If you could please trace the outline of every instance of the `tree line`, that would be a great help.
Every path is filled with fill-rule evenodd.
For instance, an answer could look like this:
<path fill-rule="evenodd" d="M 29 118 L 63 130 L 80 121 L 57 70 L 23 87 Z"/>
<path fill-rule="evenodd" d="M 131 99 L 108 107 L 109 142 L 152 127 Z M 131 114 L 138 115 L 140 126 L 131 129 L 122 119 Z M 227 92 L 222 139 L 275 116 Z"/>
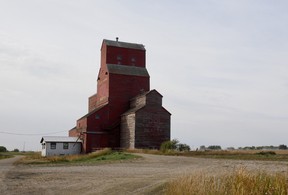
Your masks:
<path fill-rule="evenodd" d="M 271 146 L 273 145 L 267 146 L 251 146 L 239 147 L 236 149 L 241 150 L 284 150 L 288 149 L 287 146 L 288 145 L 281 144 L 278 146 Z M 213 145 L 206 147 L 205 145 L 201 145 L 203 146 L 200 146 L 200 150 L 220 150 L 222 149 L 220 145 Z M 228 147 L 227 150 L 234 150 L 237 148 L 232 147 Z"/>
<path fill-rule="evenodd" d="M 8 152 L 7 148 L 3 146 L 0 146 L 0 152 Z M 15 149 L 11 152 L 19 152 L 19 149 Z"/>

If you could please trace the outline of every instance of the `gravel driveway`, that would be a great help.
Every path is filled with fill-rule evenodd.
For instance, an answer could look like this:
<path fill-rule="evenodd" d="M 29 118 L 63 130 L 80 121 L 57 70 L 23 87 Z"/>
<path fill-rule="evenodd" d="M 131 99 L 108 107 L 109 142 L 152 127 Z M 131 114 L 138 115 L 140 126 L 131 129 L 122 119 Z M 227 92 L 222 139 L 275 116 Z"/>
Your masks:
<path fill-rule="evenodd" d="M 127 161 L 89 165 L 58 165 L 54 166 L 50 165 L 21 165 L 15 166 L 7 165 L 7 169 L 2 167 L 3 160 L 0 161 L 0 177 L 1 181 L 0 188 L 0 194 L 21 194 L 25 195 L 32 194 L 76 194 L 118 194 L 163 194 L 163 184 L 170 180 L 186 174 L 201 173 L 211 174 L 216 176 L 231 171 L 236 167 L 243 166 L 250 170 L 256 170 L 260 169 L 272 172 L 281 172 L 288 173 L 288 162 L 245 161 L 216 159 L 208 159 L 188 157 L 151 155 L 145 154 L 138 154 L 144 157 L 141 159 Z"/>
<path fill-rule="evenodd" d="M 13 158 L 4 159 L 0 160 L 0 194 L 2 194 L 2 192 L 6 192 L 8 189 L 7 190 L 7 185 L 5 185 L 6 177 L 8 172 L 13 168 L 14 168 L 13 163 L 17 161 L 21 158 L 23 157 L 21 156 L 17 156 Z"/>

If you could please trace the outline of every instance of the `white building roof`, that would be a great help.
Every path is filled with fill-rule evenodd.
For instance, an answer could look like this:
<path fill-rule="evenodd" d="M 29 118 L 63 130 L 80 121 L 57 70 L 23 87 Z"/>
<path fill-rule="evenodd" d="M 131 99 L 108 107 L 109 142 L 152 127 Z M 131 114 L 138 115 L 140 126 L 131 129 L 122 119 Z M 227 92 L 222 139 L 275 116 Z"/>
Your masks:
<path fill-rule="evenodd" d="M 82 141 L 76 137 L 60 136 L 43 136 L 40 142 L 41 143 L 45 141 L 46 142 L 77 142 L 75 141 L 80 142 Z"/>

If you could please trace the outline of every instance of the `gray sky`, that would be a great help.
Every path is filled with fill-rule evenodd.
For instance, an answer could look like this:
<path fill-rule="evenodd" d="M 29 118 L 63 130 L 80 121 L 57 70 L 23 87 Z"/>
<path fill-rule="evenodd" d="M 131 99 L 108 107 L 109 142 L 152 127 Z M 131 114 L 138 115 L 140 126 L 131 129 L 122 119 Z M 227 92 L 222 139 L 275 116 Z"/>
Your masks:
<path fill-rule="evenodd" d="M 146 48 L 147 68 L 151 77 L 151 89 L 157 89 L 164 97 L 163 106 L 172 113 L 172 138 L 176 138 L 194 148 L 204 145 L 220 145 L 224 147 L 233 146 L 272 145 L 287 144 L 288 128 L 288 54 L 288 1 L 254 0 L 233 1 L 229 0 L 181 0 L 177 1 L 167 0 L 148 0 L 144 1 L 120 0 L 93 1 L 61 0 L 14 0 L 8 1 L 0 0 L 0 145 L 6 146 L 10 150 L 16 148 L 28 150 L 40 150 L 41 135 L 67 135 L 68 130 L 75 126 L 76 120 L 86 114 L 88 109 L 88 97 L 96 92 L 96 81 L 100 60 L 100 47 L 103 39 L 114 39 L 118 36 L 120 41 L 144 44 Z M 15 134 L 33 134 L 31 135 L 12 135 L 2 132 L 9 132 Z"/>

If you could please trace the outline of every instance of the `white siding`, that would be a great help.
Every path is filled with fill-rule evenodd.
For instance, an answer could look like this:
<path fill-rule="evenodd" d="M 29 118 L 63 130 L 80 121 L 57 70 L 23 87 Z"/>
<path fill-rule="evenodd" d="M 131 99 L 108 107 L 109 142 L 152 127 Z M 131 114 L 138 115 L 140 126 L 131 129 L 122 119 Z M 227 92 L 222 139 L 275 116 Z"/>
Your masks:
<path fill-rule="evenodd" d="M 81 144 L 80 142 L 74 143 L 64 142 L 53 142 L 56 143 L 56 147 L 55 149 L 51 149 L 51 142 L 45 142 L 44 140 L 45 145 L 45 149 L 42 149 L 42 156 L 46 156 L 63 155 L 67 155 L 80 154 L 81 152 Z M 64 149 L 63 146 L 66 143 L 68 144 L 68 149 Z"/>
<path fill-rule="evenodd" d="M 42 156 L 46 156 L 46 147 L 45 143 L 46 142 L 42 143 L 42 147 L 41 154 Z"/>

